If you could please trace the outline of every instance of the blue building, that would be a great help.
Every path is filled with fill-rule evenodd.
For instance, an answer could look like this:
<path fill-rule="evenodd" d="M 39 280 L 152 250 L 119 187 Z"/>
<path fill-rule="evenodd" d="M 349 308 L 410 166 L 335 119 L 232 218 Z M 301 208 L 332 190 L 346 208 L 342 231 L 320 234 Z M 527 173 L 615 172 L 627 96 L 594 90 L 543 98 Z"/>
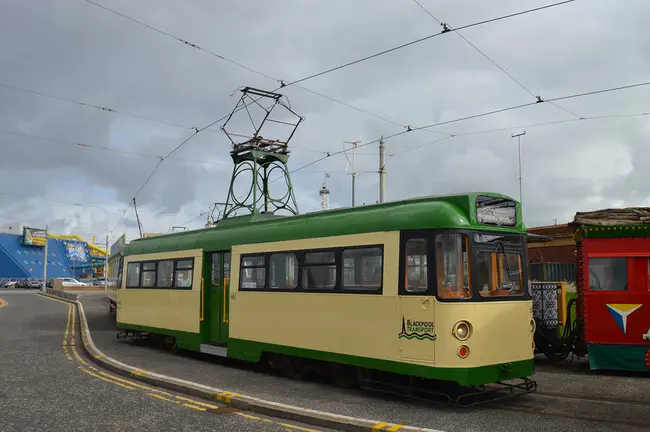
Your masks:
<path fill-rule="evenodd" d="M 0 233 L 0 278 L 34 278 L 43 279 L 45 253 L 45 238 L 28 229 L 20 233 L 18 227 L 4 227 Z M 47 278 L 73 277 L 79 279 L 85 276 L 92 277 L 93 269 L 104 266 L 104 257 L 91 255 L 88 243 L 79 240 L 47 238 L 47 251 L 48 255 Z"/>

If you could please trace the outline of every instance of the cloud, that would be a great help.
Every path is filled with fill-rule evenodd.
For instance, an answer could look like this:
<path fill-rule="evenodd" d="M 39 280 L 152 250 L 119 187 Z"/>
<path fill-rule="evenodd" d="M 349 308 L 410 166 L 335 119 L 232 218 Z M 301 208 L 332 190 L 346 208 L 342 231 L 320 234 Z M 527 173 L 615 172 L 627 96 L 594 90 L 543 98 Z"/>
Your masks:
<path fill-rule="evenodd" d="M 133 208 L 122 214 L 160 159 L 199 128 L 229 113 L 237 102 L 241 85 L 273 90 L 277 83 L 80 0 L 49 0 L 33 8 L 19 1 L 6 4 L 0 17 L 0 53 L 5 60 L 1 83 L 117 110 L 111 112 L 0 87 L 0 129 L 23 135 L 0 134 L 0 193 L 1 214 L 64 231 L 116 237 L 124 230 L 132 239 L 138 231 Z M 445 34 L 401 50 L 300 83 L 307 88 L 390 120 L 386 121 L 293 86 L 283 89 L 295 111 L 306 118 L 293 137 L 290 167 L 296 169 L 343 148 L 343 142 L 358 139 L 370 141 L 422 125 L 432 124 L 535 101 L 534 95 L 549 98 L 648 80 L 650 36 L 645 28 L 650 4 L 641 0 L 626 2 L 624 6 L 601 0 L 566 5 L 461 31 L 463 35 L 530 90 L 530 94 L 454 33 Z M 523 130 L 514 126 L 571 121 L 527 128 L 522 144 L 524 221 L 530 226 L 570 220 L 575 212 L 601 207 L 650 204 L 649 157 L 645 149 L 650 123 L 647 116 L 578 121 L 574 116 L 547 103 L 404 134 L 387 140 L 387 199 L 485 189 L 519 197 L 516 141 L 510 135 Z M 115 1 L 106 6 L 278 79 L 291 81 L 439 31 L 441 27 L 413 2 L 338 1 L 323 3 L 284 0 L 279 4 L 254 0 L 224 5 L 202 0 L 190 7 L 170 1 Z M 173 226 L 202 227 L 209 206 L 226 198 L 231 175 L 230 143 L 217 125 L 197 135 L 160 166 L 137 197 L 139 215 L 145 232 L 166 232 Z M 336 155 L 291 174 L 301 212 L 320 210 L 319 189 L 327 170 L 332 207 L 350 205 L 350 182 L 344 155 Z M 421 1 L 439 19 L 454 27 L 545 4 L 539 0 L 457 1 Z M 583 118 L 650 111 L 648 87 L 557 102 Z M 378 198 L 377 143 L 358 150 L 357 203 L 374 203 Z M 122 114 L 129 113 L 176 124 L 170 125 Z M 99 148 L 40 139 L 31 136 L 57 139 Z M 473 132 L 509 128 L 487 133 Z"/>

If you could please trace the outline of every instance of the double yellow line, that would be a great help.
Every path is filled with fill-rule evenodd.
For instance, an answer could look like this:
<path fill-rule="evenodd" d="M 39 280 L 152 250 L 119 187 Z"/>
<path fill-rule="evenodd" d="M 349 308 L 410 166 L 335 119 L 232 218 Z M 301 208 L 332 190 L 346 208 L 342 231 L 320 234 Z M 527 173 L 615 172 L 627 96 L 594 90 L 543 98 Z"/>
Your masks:
<path fill-rule="evenodd" d="M 6 301 L 1 298 L 0 299 L 0 308 L 6 307 L 9 304 Z"/>
<path fill-rule="evenodd" d="M 76 344 L 76 306 L 48 296 L 48 298 L 58 301 L 68 305 L 68 313 L 63 342 L 63 350 L 68 360 L 73 361 L 73 357 L 79 364 L 78 369 L 93 377 L 129 390 L 140 391 L 156 399 L 180 405 L 200 412 L 213 411 L 219 412 L 224 407 L 172 394 L 168 392 L 154 388 L 102 371 L 88 363 L 79 353 Z M 231 413 L 248 419 L 280 425 L 288 430 L 294 430 L 304 432 L 319 432 L 319 431 L 276 421 L 241 412 L 233 412 Z M 218 399 L 227 403 L 236 393 L 224 392 L 218 395 Z M 148 372 L 144 370 L 138 370 L 133 374 L 138 375 Z"/>

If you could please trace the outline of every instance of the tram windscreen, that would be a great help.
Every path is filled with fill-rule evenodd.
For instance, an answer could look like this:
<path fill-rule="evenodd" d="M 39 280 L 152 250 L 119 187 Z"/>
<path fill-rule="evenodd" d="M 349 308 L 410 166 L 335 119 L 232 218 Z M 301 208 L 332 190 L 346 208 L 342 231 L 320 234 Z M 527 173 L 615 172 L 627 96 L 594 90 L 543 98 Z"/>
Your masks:
<path fill-rule="evenodd" d="M 493 251 L 479 251 L 476 256 L 477 278 L 478 291 L 481 296 L 516 296 L 523 295 L 524 291 L 522 261 L 520 253 L 505 252 L 502 247 L 498 247 Z"/>
<path fill-rule="evenodd" d="M 517 221 L 516 210 L 516 203 L 512 200 L 504 198 L 487 196 L 478 196 L 476 199 L 476 218 L 478 223 L 484 225 L 514 227 Z"/>

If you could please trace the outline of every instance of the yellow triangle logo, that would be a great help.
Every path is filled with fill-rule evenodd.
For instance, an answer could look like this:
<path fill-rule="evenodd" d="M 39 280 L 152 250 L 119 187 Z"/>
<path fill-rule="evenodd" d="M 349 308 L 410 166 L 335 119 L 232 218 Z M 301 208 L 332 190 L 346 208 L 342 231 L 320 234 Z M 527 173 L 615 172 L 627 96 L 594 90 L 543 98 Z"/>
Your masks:
<path fill-rule="evenodd" d="M 643 305 L 641 304 L 608 304 L 606 305 L 616 309 L 621 312 L 627 312 L 638 308 Z"/>

